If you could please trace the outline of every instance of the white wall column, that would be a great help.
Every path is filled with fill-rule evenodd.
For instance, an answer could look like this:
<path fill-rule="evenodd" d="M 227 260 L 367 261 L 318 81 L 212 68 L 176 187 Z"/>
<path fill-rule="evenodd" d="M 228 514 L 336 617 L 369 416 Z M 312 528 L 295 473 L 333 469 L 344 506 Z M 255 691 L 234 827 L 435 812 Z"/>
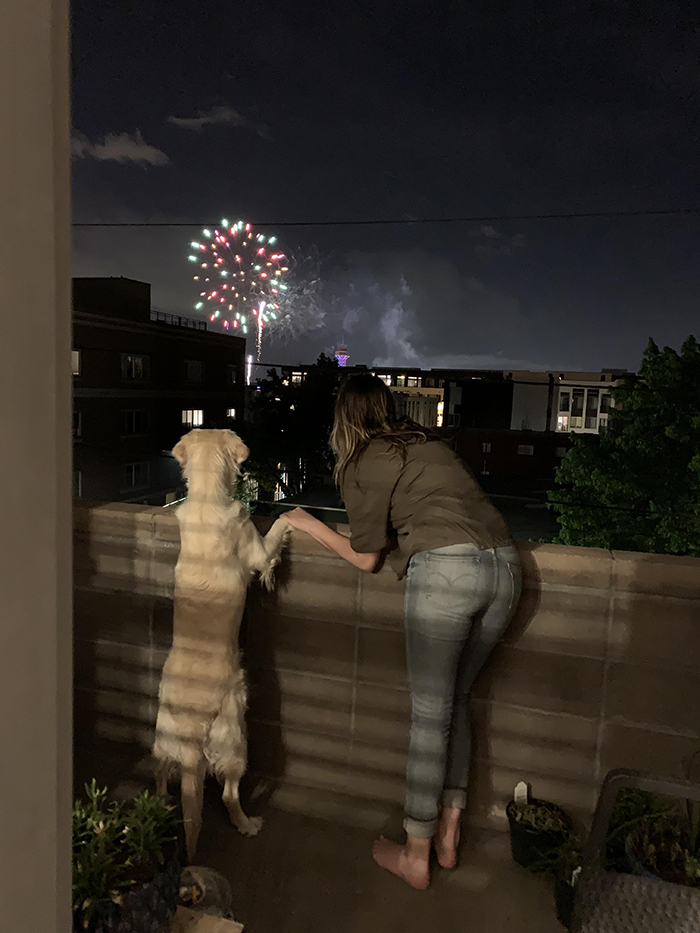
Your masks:
<path fill-rule="evenodd" d="M 68 0 L 1 0 L 0 7 L 0 328 L 0 665 L 0 930 L 10 933 L 65 933 L 70 927 L 71 704 L 72 700 L 71 545 L 70 205 L 69 200 L 70 149 L 68 23 Z"/>

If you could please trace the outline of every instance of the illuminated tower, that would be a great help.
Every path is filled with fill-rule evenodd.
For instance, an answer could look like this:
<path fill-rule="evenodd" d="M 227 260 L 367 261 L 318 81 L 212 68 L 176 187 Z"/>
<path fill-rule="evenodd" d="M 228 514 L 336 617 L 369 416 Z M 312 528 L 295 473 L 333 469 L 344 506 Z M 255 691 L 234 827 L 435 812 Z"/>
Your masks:
<path fill-rule="evenodd" d="M 336 351 L 335 356 L 337 360 L 340 367 L 345 367 L 347 363 L 349 356 L 345 347 L 342 347 Z"/>

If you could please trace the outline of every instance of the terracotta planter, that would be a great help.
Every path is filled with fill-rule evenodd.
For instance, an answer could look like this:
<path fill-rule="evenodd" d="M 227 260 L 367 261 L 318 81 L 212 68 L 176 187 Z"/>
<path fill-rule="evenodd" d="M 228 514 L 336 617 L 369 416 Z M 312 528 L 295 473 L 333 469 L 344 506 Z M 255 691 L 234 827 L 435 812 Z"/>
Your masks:
<path fill-rule="evenodd" d="M 552 852 L 562 845 L 573 828 L 570 819 L 563 809 L 551 802 L 534 799 L 530 803 L 543 806 L 561 816 L 567 827 L 567 831 L 541 830 L 516 820 L 514 815 L 515 805 L 513 801 L 509 803 L 506 809 L 510 827 L 511 850 L 513 859 L 524 868 L 530 869 L 551 856 Z"/>

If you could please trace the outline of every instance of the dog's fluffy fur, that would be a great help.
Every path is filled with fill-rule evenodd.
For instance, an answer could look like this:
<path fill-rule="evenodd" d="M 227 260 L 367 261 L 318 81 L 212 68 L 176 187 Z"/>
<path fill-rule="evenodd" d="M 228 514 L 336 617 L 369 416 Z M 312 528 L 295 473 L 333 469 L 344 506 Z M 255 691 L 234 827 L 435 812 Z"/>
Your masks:
<path fill-rule="evenodd" d="M 279 519 L 262 539 L 243 505 L 231 497 L 233 485 L 249 450 L 233 431 L 195 429 L 183 437 L 173 450 L 188 483 L 187 499 L 177 510 L 182 545 L 175 571 L 174 628 L 172 648 L 164 666 L 160 688 L 154 755 L 158 762 L 158 792 L 166 793 L 169 773 L 179 765 L 182 806 L 188 858 L 193 859 L 200 830 L 204 779 L 208 771 L 215 774 L 224 785 L 223 798 L 233 823 L 243 834 L 257 834 L 262 820 L 246 816 L 239 803 L 238 786 L 247 766 L 247 741 L 245 723 L 247 691 L 245 674 L 240 665 L 238 637 L 249 581 L 256 572 L 270 589 L 273 570 L 280 557 L 290 527 Z"/>

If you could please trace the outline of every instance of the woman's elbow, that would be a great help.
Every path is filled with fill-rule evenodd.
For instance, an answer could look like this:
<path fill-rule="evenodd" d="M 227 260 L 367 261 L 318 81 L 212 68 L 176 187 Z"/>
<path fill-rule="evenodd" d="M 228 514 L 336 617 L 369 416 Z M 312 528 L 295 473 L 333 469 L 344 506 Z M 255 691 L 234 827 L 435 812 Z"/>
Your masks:
<path fill-rule="evenodd" d="M 370 553 L 358 553 L 357 555 L 358 561 L 357 562 L 360 569 L 364 572 L 372 573 L 378 565 L 381 552 L 372 552 Z"/>

